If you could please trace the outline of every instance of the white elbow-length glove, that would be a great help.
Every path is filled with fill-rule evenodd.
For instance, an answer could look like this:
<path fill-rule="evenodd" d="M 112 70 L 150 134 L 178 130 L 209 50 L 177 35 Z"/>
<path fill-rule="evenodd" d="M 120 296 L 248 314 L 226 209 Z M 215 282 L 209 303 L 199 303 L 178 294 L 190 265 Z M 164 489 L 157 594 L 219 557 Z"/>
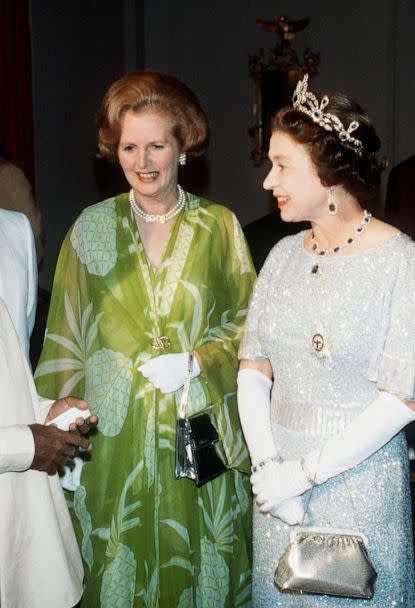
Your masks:
<path fill-rule="evenodd" d="M 271 430 L 270 415 L 270 392 L 272 385 L 272 381 L 258 370 L 246 368 L 238 372 L 238 407 L 241 424 L 252 462 L 254 468 L 259 467 L 260 473 L 275 464 L 277 457 L 276 449 Z M 293 498 L 278 505 L 277 509 L 271 509 L 271 514 L 292 525 L 302 522 L 304 515 L 304 511 L 301 499 Z M 250 480 L 257 474 L 254 473 Z"/>
<path fill-rule="evenodd" d="M 329 440 L 320 448 L 309 453 L 299 460 L 287 461 L 280 464 L 273 462 L 252 475 L 253 490 L 262 512 L 270 512 L 288 499 L 300 495 L 311 487 L 312 483 L 320 484 L 333 477 L 363 462 L 381 448 L 411 421 L 415 419 L 415 411 L 406 405 L 397 397 L 385 392 L 380 392 L 378 397 L 359 415 L 337 435 Z"/>
<path fill-rule="evenodd" d="M 149 360 L 137 369 L 157 388 L 164 393 L 169 393 L 177 390 L 183 386 L 187 375 L 188 369 L 189 353 L 185 353 L 165 354 Z M 192 379 L 202 373 L 196 356 L 194 357 L 193 362 Z"/>

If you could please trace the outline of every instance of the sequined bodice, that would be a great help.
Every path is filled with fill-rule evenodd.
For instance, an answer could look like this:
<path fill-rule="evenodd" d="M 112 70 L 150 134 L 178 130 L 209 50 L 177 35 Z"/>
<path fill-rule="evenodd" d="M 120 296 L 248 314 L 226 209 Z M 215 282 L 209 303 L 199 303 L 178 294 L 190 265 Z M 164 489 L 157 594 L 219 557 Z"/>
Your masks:
<path fill-rule="evenodd" d="M 304 232 L 287 239 L 271 270 L 266 294 L 259 305 L 262 309 L 258 314 L 258 335 L 263 355 L 270 359 L 274 373 L 274 383 L 272 395 L 272 422 L 304 433 L 322 437 L 336 433 L 370 402 L 375 398 L 378 389 L 375 383 L 370 381 L 367 374 L 371 361 L 378 348 L 382 333 L 381 329 L 387 319 L 397 266 L 396 253 L 408 237 L 399 235 L 379 246 L 355 255 L 318 258 L 304 249 Z M 317 260 L 320 272 L 312 272 Z M 249 350 L 249 338 L 245 347 Z"/>

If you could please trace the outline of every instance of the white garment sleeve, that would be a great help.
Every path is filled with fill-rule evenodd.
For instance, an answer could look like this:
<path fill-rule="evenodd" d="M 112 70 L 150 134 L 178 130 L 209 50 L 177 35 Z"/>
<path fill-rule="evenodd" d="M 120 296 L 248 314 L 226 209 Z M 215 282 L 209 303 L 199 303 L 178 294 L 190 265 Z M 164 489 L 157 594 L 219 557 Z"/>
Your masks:
<path fill-rule="evenodd" d="M 25 425 L 12 425 L 14 426 L 0 427 L 0 473 L 11 472 L 19 472 L 29 469 L 33 461 L 35 451 L 34 438 L 29 426 Z"/>
<path fill-rule="evenodd" d="M 41 414 L 42 424 L 45 420 L 48 414 L 51 407 L 55 402 L 55 400 L 49 399 L 38 395 L 38 399 L 39 407 Z"/>
<path fill-rule="evenodd" d="M 0 162 L 1 170 L 1 197 L 0 204 L 1 208 L 17 211 L 24 214 L 28 219 L 35 239 L 37 256 L 35 254 L 35 259 L 39 264 L 43 257 L 42 222 L 40 211 L 36 204 L 31 186 L 22 169 L 8 162 Z"/>
<path fill-rule="evenodd" d="M 38 273 L 37 258 L 34 237 L 30 224 L 26 216 L 23 216 L 25 221 L 25 226 L 27 249 L 27 265 L 28 281 L 27 285 L 28 289 L 27 300 L 27 307 L 26 311 L 29 337 L 32 333 L 35 321 L 37 302 L 38 278 Z"/>

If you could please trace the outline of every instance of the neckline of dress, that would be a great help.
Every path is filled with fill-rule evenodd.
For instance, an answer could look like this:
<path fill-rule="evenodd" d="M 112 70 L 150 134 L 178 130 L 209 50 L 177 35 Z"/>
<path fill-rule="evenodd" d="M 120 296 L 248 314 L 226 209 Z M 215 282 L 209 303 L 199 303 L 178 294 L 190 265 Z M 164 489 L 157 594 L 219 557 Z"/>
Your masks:
<path fill-rule="evenodd" d="M 159 272 L 163 267 L 171 241 L 181 219 L 186 216 L 187 208 L 187 194 L 184 190 L 184 206 L 178 214 L 173 218 L 167 238 L 164 244 L 160 262 L 158 265 L 153 265 L 149 258 L 138 226 L 135 219 L 134 213 L 129 202 L 128 193 L 127 194 L 127 200 L 130 213 L 130 218 L 135 228 L 138 239 L 142 246 L 144 257 L 150 272 L 153 278 L 157 276 Z"/>

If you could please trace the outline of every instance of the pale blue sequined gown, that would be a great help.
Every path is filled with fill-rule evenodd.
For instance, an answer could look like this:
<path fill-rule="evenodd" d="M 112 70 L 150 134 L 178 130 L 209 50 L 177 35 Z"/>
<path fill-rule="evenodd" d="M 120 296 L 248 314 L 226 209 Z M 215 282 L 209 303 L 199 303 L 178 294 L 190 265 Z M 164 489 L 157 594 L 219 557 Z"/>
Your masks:
<path fill-rule="evenodd" d="M 274 374 L 271 410 L 272 429 L 278 451 L 284 459 L 298 458 L 337 433 L 371 402 L 375 399 L 380 388 L 415 400 L 414 372 L 415 330 L 415 243 L 405 235 L 401 234 L 374 248 L 354 255 L 322 258 L 306 252 L 303 244 L 305 232 L 278 242 L 271 252 L 258 279 L 239 353 L 240 358 L 253 359 L 263 357 L 270 359 Z M 274 569 L 289 540 L 289 527 L 276 518 L 254 511 L 254 543 L 253 604 L 255 608 L 297 607 L 302 608 L 332 607 L 415 608 L 413 550 L 407 450 L 404 434 L 400 433 L 382 449 L 359 466 L 315 488 L 311 501 L 310 514 L 314 525 L 330 524 L 337 527 L 356 528 L 356 522 L 369 539 L 369 552 L 378 573 L 375 595 L 371 601 L 321 596 L 295 596 L 280 593 L 273 584 Z M 324 347 L 318 353 L 312 346 L 312 338 L 316 333 L 323 337 Z M 320 268 L 318 274 L 310 272 L 317 260 Z"/>

